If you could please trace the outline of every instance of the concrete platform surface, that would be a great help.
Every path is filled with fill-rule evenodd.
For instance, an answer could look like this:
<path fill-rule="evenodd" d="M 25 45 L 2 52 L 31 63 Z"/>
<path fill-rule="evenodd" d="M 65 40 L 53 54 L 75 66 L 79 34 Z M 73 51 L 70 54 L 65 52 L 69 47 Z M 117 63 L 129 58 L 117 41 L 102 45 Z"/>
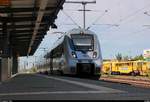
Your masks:
<path fill-rule="evenodd" d="M 71 77 L 63 76 L 50 76 L 35 74 L 18 74 L 11 79 L 0 84 L 0 100 L 150 100 L 150 89 L 137 87 L 125 84 L 123 84 L 108 82 L 99 80 L 95 80 L 84 78 Z"/>

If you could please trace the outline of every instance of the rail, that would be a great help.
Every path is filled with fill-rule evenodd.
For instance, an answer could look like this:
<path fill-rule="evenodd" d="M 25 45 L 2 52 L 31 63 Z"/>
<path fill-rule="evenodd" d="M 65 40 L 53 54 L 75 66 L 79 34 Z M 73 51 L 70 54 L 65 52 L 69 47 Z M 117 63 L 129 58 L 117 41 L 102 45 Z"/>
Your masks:
<path fill-rule="evenodd" d="M 103 76 L 99 79 L 101 80 L 113 82 L 122 83 L 131 85 L 140 87 L 149 88 L 150 88 L 150 79 L 148 78 L 141 78 L 143 77 L 139 78 L 141 77 L 137 77 L 123 76 Z"/>

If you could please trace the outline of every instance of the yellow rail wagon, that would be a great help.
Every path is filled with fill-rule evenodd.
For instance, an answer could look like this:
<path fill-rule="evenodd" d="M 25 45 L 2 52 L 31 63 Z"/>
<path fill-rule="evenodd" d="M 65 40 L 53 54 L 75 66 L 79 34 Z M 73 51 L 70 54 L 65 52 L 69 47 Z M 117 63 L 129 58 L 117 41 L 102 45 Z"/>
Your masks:
<path fill-rule="evenodd" d="M 147 63 L 148 69 L 150 69 L 150 61 L 148 62 Z"/>
<path fill-rule="evenodd" d="M 103 62 L 102 71 L 104 74 L 109 74 L 111 72 L 110 68 L 111 70 L 111 66 L 112 62 L 108 61 L 107 62 Z"/>
<path fill-rule="evenodd" d="M 147 75 L 148 67 L 148 62 L 142 61 L 134 61 L 133 66 L 133 68 L 137 69 L 137 70 L 139 73 L 139 75 Z"/>
<path fill-rule="evenodd" d="M 112 62 L 111 74 L 134 74 L 132 73 L 137 74 L 138 74 L 138 72 L 136 68 L 133 68 L 133 62 L 131 61 L 123 61 L 119 62 Z"/>
<path fill-rule="evenodd" d="M 114 74 L 124 74 L 139 75 L 147 75 L 150 69 L 150 62 L 142 61 L 109 61 L 107 62 L 103 62 L 103 67 L 102 71 L 107 74 L 109 73 Z"/>
<path fill-rule="evenodd" d="M 148 77 L 150 77 L 150 62 L 148 62 L 147 65 L 148 69 L 147 74 Z"/>

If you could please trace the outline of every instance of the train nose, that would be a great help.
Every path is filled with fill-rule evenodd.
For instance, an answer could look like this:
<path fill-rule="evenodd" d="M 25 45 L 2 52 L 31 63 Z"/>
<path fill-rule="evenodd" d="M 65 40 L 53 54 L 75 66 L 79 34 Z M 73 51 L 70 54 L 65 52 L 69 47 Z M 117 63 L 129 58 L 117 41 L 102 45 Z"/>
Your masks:
<path fill-rule="evenodd" d="M 88 73 L 90 73 L 90 66 L 85 65 L 87 66 L 82 66 L 82 71 Z"/>
<path fill-rule="evenodd" d="M 77 73 L 80 74 L 89 74 L 93 75 L 94 73 L 95 67 L 93 63 L 77 63 Z"/>

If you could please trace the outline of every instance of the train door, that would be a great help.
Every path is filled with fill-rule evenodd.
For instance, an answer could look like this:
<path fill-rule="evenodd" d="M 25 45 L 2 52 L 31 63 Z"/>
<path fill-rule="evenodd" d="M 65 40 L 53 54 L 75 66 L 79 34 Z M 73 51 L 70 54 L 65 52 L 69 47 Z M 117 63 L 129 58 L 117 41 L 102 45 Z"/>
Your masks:
<path fill-rule="evenodd" d="M 118 69 L 118 63 L 116 62 L 112 62 L 111 69 L 111 74 L 114 75 L 119 73 L 117 73 Z"/>
<path fill-rule="evenodd" d="M 142 69 L 142 62 L 137 62 L 137 69 L 139 72 L 141 76 L 143 74 Z"/>
<path fill-rule="evenodd" d="M 147 75 L 147 69 L 148 71 L 147 64 L 146 62 L 142 62 L 142 68 L 141 69 L 142 75 Z"/>

